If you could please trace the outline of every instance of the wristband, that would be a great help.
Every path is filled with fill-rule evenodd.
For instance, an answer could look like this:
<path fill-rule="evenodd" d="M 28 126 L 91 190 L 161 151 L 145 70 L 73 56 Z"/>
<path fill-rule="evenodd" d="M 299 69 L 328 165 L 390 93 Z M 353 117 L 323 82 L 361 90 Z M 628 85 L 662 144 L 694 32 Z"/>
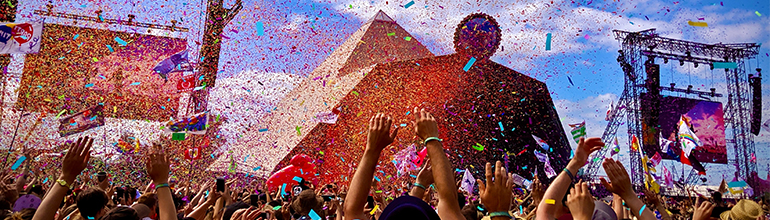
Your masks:
<path fill-rule="evenodd" d="M 490 218 L 495 217 L 506 217 L 510 219 L 511 218 L 513 217 L 507 212 L 503 211 L 498 211 L 500 212 L 492 212 L 489 214 Z"/>
<path fill-rule="evenodd" d="M 427 188 L 423 185 L 418 183 L 414 183 L 413 186 L 415 186 L 424 189 L 422 190 L 427 190 Z"/>
<path fill-rule="evenodd" d="M 571 182 L 575 182 L 575 176 L 566 168 L 564 168 L 563 171 L 567 173 L 571 180 Z"/>
<path fill-rule="evenodd" d="M 642 215 L 642 213 L 646 207 L 646 204 L 644 204 L 641 208 L 639 212 L 639 217 L 643 216 Z"/>
<path fill-rule="evenodd" d="M 162 183 L 160 184 L 156 184 L 155 189 L 158 190 L 160 188 L 166 187 L 170 187 L 168 183 Z"/>
<path fill-rule="evenodd" d="M 69 184 L 64 180 L 59 179 L 59 180 L 56 181 L 58 184 L 66 188 L 71 188 Z"/>
<path fill-rule="evenodd" d="M 429 137 L 425 139 L 424 144 L 425 145 L 427 145 L 428 142 L 434 140 L 438 141 L 440 142 L 444 140 L 437 138 L 439 137 Z"/>

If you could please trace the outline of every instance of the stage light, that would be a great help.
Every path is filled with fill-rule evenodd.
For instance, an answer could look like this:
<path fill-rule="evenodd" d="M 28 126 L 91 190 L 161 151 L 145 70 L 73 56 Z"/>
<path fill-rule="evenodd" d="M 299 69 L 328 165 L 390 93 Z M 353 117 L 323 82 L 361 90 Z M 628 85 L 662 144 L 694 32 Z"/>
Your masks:
<path fill-rule="evenodd" d="M 714 68 L 714 67 L 713 63 L 710 63 L 709 66 L 710 66 L 710 70 L 713 70 Z"/>
<path fill-rule="evenodd" d="M 710 88 L 711 93 L 711 97 L 713 97 L 717 94 L 715 94 L 716 88 Z"/>
<path fill-rule="evenodd" d="M 690 51 L 686 51 L 685 53 L 687 57 L 691 57 L 691 52 Z"/>
<path fill-rule="evenodd" d="M 664 58 L 664 64 L 667 64 L 668 62 L 668 58 Z"/>
<path fill-rule="evenodd" d="M 670 83 L 670 88 L 673 90 L 675 87 L 676 83 Z"/>
<path fill-rule="evenodd" d="M 693 86 L 692 85 L 688 85 L 686 92 L 687 93 L 691 93 L 692 91 Z"/>
<path fill-rule="evenodd" d="M 694 64 L 694 68 L 698 68 L 699 64 L 697 62 L 695 63 Z"/>
<path fill-rule="evenodd" d="M 684 61 L 682 60 L 678 61 L 680 62 L 680 66 L 683 66 L 684 65 Z"/>

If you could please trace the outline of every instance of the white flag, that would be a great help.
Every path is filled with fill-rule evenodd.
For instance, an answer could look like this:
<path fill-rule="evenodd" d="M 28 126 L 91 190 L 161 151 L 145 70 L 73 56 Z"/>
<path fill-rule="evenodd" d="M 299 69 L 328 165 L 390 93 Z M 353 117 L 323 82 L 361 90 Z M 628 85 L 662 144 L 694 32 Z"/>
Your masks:
<path fill-rule="evenodd" d="M 661 152 L 665 153 L 669 151 L 668 150 L 670 146 L 673 141 L 671 141 L 665 138 L 664 139 L 661 133 L 659 136 L 659 143 L 661 148 Z"/>
<path fill-rule="evenodd" d="M 465 191 L 471 193 L 473 192 L 476 180 L 474 178 L 471 172 L 470 173 L 468 169 L 466 169 L 464 173 L 460 188 L 460 189 Z"/>
<path fill-rule="evenodd" d="M 39 22 L 30 22 L 26 23 L 0 23 L 0 54 L 19 54 L 38 53 L 40 49 L 42 30 L 43 32 L 43 23 Z"/>
<path fill-rule="evenodd" d="M 697 147 L 702 145 L 696 134 L 689 129 L 689 124 L 685 118 L 681 115 L 679 125 L 679 133 L 678 131 L 680 141 L 682 144 L 682 148 L 685 154 L 684 157 L 689 157 L 691 151 Z"/>
<path fill-rule="evenodd" d="M 613 117 L 614 119 L 614 114 L 612 113 L 613 107 L 613 103 L 612 100 L 606 112 L 605 121 L 610 121 Z"/>

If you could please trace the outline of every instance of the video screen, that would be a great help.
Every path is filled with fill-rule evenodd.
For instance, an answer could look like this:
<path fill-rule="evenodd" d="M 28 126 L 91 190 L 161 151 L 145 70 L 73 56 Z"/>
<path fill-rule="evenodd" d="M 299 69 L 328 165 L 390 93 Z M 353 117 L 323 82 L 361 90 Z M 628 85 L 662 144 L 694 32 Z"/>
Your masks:
<path fill-rule="evenodd" d="M 67 115 L 99 105 L 104 106 L 104 117 L 143 120 L 164 121 L 176 115 L 179 102 L 179 94 L 177 88 L 177 81 L 182 78 L 181 73 L 171 73 L 165 79 L 152 69 L 162 61 L 187 49 L 187 43 L 185 39 L 155 36 L 45 23 L 40 52 L 36 54 L 27 54 L 16 107 L 31 111 L 60 112 L 67 109 Z"/>
<path fill-rule="evenodd" d="M 695 158 L 702 163 L 716 163 L 727 164 L 724 113 L 722 103 L 678 97 L 662 97 L 660 104 L 660 112 L 658 120 L 659 129 L 656 129 L 663 138 L 673 142 L 669 146 L 677 153 L 681 152 L 681 142 L 677 142 L 678 125 L 681 115 L 690 121 L 691 129 L 702 143 L 702 145 L 695 148 L 691 154 L 695 154 Z M 658 152 L 663 159 L 675 159 L 671 155 L 662 151 L 658 139 L 647 141 L 649 138 L 645 137 L 644 151 L 646 155 L 651 156 Z M 643 112 L 646 118 L 650 116 L 649 112 Z M 645 131 L 649 126 L 645 122 Z"/>

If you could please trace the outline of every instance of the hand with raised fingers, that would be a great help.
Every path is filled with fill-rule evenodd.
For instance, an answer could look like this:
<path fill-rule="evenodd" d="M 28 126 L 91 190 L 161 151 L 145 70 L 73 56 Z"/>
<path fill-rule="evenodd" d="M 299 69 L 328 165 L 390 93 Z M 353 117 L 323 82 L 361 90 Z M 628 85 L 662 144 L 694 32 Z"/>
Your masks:
<path fill-rule="evenodd" d="M 424 140 L 430 137 L 434 137 L 438 138 L 439 133 L 437 123 L 435 118 L 428 112 L 424 109 L 418 110 L 415 106 L 414 110 L 415 120 L 413 123 L 417 135 L 423 140 Z"/>
<path fill-rule="evenodd" d="M 170 161 L 166 155 L 161 149 L 160 144 L 155 143 L 154 147 L 154 151 L 150 154 L 146 163 L 146 167 L 148 174 L 151 178 L 155 185 L 166 183 L 168 182 Z"/>
<path fill-rule="evenodd" d="M 391 133 L 392 123 L 393 121 L 391 117 L 381 113 L 378 113 L 370 119 L 369 123 L 367 139 L 367 150 L 374 150 L 380 152 L 387 146 L 391 144 L 395 139 L 398 133 L 399 128 L 397 126 Z"/>
<path fill-rule="evenodd" d="M 587 162 L 590 154 L 600 149 L 605 145 L 600 138 L 590 138 L 586 139 L 584 138 L 580 138 L 577 148 L 572 159 L 575 163 L 581 167 L 585 165 Z"/>
<path fill-rule="evenodd" d="M 571 194 L 567 195 L 567 205 L 572 215 L 575 220 L 588 220 L 592 219 L 593 214 L 595 205 L 594 203 L 594 199 L 589 189 L 587 184 L 581 180 L 570 190 Z"/>
<path fill-rule="evenodd" d="M 600 178 L 601 182 L 605 187 L 609 191 L 621 196 L 623 198 L 634 197 L 636 196 L 631 184 L 630 178 L 626 170 L 621 162 L 614 160 L 608 157 L 602 164 L 608 177 L 610 181 L 608 182 L 604 177 Z"/>
<path fill-rule="evenodd" d="M 429 158 L 428 160 L 427 159 L 423 164 L 423 166 L 419 172 L 416 179 L 416 183 L 423 185 L 421 186 L 429 187 L 430 185 L 434 183 L 433 174 Z"/>
<path fill-rule="evenodd" d="M 715 206 L 715 205 L 708 201 L 705 201 L 700 204 L 696 204 L 695 211 L 694 211 L 692 220 L 709 220 Z"/>
<path fill-rule="evenodd" d="M 76 142 L 70 143 L 67 147 L 68 151 L 64 157 L 62 163 L 62 167 L 61 171 L 60 178 L 70 184 L 74 181 L 77 177 L 87 166 L 90 158 L 90 154 L 91 148 L 93 144 L 93 139 L 87 136 L 79 138 Z"/>
<path fill-rule="evenodd" d="M 510 192 L 513 182 L 509 181 L 511 176 L 507 171 L 502 162 L 497 161 L 493 171 L 491 163 L 487 163 L 485 169 L 486 184 L 480 179 L 476 179 L 479 187 L 479 195 L 481 199 L 481 203 L 486 207 L 489 212 L 507 212 L 510 206 L 512 196 Z"/>

